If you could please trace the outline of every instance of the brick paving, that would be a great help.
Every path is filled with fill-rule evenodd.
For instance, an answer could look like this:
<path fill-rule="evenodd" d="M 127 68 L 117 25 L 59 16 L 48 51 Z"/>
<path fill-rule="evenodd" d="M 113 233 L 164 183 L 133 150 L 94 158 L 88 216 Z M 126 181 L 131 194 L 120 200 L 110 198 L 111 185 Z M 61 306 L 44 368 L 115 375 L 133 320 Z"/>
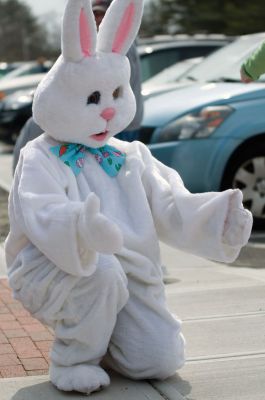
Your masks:
<path fill-rule="evenodd" d="M 8 378 L 48 374 L 49 360 L 49 353 L 53 339 L 50 329 L 43 325 L 31 316 L 28 311 L 24 309 L 22 305 L 12 297 L 12 292 L 8 285 L 7 279 L 3 278 L 0 281 L 0 378 Z"/>

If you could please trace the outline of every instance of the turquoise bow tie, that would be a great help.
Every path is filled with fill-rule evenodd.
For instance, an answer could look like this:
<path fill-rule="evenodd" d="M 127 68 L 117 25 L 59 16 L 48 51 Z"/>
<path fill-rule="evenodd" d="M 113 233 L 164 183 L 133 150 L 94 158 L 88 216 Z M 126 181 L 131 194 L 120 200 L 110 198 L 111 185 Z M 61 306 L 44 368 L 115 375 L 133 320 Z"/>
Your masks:
<path fill-rule="evenodd" d="M 94 155 L 95 159 L 109 176 L 114 177 L 118 174 L 125 161 L 126 155 L 117 149 L 113 147 L 108 145 L 98 148 L 91 148 L 84 145 L 78 144 L 70 143 L 68 144 L 58 145 L 50 148 L 50 151 L 58 157 L 67 165 L 71 168 L 76 177 L 80 173 L 85 161 L 86 153 L 87 151 Z"/>

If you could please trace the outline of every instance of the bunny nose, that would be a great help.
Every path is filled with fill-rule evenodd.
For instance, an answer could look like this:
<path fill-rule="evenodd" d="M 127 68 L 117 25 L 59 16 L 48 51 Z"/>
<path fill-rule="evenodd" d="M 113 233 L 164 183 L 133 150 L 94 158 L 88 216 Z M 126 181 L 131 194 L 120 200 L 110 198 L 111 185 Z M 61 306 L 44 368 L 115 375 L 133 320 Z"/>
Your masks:
<path fill-rule="evenodd" d="M 101 117 L 107 121 L 111 120 L 114 116 L 116 113 L 115 109 L 113 108 L 107 108 L 105 109 L 104 109 L 100 115 L 101 115 Z"/>

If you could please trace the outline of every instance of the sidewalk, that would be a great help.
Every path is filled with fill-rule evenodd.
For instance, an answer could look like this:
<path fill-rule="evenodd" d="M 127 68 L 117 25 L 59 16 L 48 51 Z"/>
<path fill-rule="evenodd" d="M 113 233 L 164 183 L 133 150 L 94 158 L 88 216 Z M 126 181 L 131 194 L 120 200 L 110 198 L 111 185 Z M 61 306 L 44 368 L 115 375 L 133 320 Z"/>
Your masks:
<path fill-rule="evenodd" d="M 48 374 L 49 352 L 53 338 L 53 336 L 47 328 L 30 316 L 20 303 L 13 299 L 11 291 L 8 286 L 7 280 L 2 278 L 0 281 L 0 378 L 17 377 L 45 374 Z"/>
<path fill-rule="evenodd" d="M 165 278 L 169 306 L 172 312 L 179 315 L 183 322 L 183 331 L 187 341 L 187 365 L 178 374 L 164 382 L 153 381 L 143 382 L 135 382 L 113 374 L 110 388 L 90 396 L 91 400 L 164 400 L 181 400 L 185 399 L 202 400 L 264 400 L 265 386 L 265 295 L 265 268 L 255 269 L 221 265 L 162 246 L 162 258 L 169 271 Z M 0 317 L 1 336 L 0 359 L 6 364 L 0 366 L 2 377 L 0 381 L 1 400 L 34 400 L 38 398 L 46 400 L 66 399 L 71 400 L 82 400 L 84 396 L 77 394 L 67 394 L 57 391 L 49 382 L 48 376 L 38 374 L 46 374 L 49 360 L 48 353 L 52 337 L 48 329 L 30 317 L 17 302 L 12 301 L 6 281 L 2 279 L 0 289 L 1 296 Z M 17 333 L 20 337 L 12 337 L 12 331 Z"/>

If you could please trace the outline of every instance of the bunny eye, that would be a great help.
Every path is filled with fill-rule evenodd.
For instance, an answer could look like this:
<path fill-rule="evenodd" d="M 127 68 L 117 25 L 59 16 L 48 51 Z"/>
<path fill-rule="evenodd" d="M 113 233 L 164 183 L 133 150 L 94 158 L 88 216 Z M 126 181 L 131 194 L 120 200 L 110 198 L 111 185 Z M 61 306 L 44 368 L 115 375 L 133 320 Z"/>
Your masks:
<path fill-rule="evenodd" d="M 113 98 L 116 99 L 122 96 L 122 87 L 119 87 L 115 89 L 113 93 Z"/>
<path fill-rule="evenodd" d="M 87 100 L 87 104 L 99 104 L 101 96 L 100 92 L 98 91 L 93 92 L 90 96 L 89 96 Z"/>

